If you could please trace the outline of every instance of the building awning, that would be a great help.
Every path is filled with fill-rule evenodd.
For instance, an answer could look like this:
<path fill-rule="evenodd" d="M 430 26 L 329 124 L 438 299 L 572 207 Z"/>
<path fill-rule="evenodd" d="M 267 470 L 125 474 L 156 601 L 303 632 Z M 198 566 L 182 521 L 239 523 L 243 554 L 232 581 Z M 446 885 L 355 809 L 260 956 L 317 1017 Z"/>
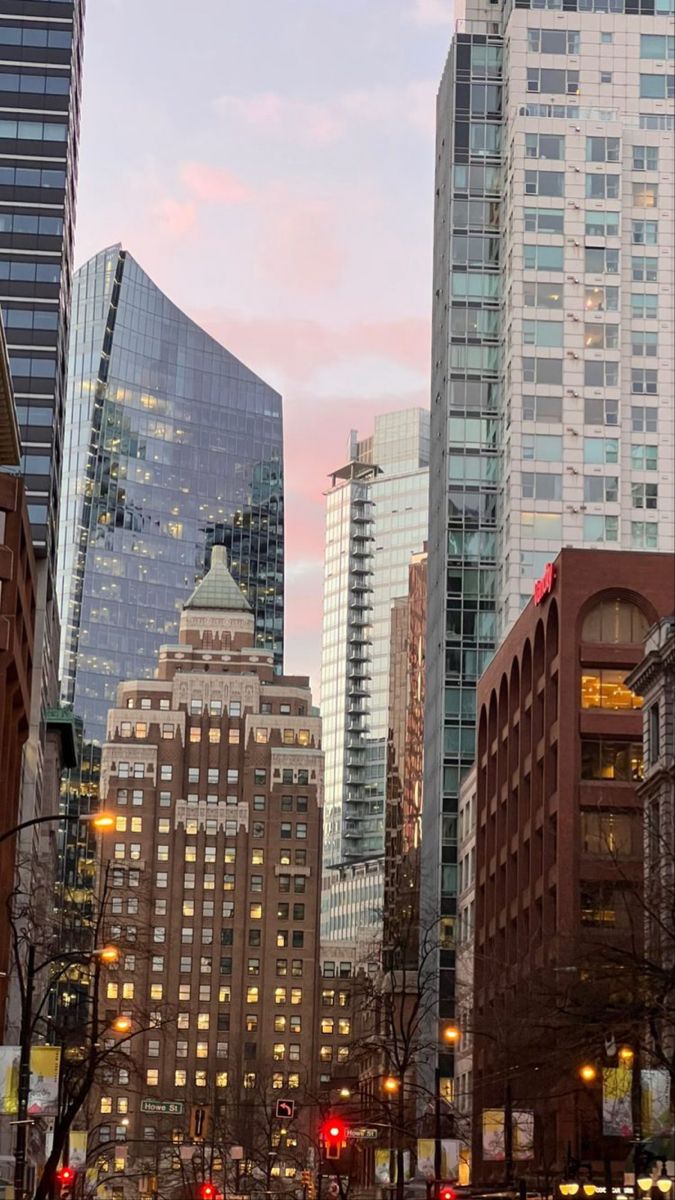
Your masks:
<path fill-rule="evenodd" d="M 81 741 L 82 725 L 80 720 L 76 718 L 71 708 L 64 706 L 44 709 L 44 719 L 48 732 L 56 732 L 60 736 L 62 763 L 63 768 L 73 768 L 78 767 Z"/>

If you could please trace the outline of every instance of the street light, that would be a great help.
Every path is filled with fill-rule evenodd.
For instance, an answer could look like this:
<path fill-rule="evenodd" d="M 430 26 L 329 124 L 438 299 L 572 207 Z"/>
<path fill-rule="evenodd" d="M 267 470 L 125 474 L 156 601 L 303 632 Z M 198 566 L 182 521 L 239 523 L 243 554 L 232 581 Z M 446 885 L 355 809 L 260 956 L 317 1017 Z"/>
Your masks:
<path fill-rule="evenodd" d="M 584 1064 L 579 1069 L 579 1076 L 584 1083 L 593 1083 L 597 1077 L 597 1070 L 592 1064 Z"/>
<path fill-rule="evenodd" d="M 60 822 L 66 819 L 66 814 L 60 812 L 53 814 L 39 816 L 23 822 L 3 832 L 0 836 L 0 844 L 28 828 L 51 822 Z M 97 831 L 104 832 L 115 827 L 115 816 L 104 811 L 92 814 L 79 814 L 78 819 L 83 822 L 90 823 Z"/>
<path fill-rule="evenodd" d="M 57 963 L 63 964 L 57 978 L 71 963 L 95 961 L 95 980 L 100 972 L 101 964 L 113 964 L 119 960 L 119 950 L 115 946 L 107 945 L 89 952 L 69 952 L 53 955 L 36 965 L 35 946 L 32 942 L 28 947 L 25 982 L 22 1004 L 19 1041 L 20 1049 L 18 1080 L 18 1103 L 14 1174 L 14 1195 L 18 1198 L 24 1197 L 28 1117 L 28 1104 L 30 1085 L 30 1058 L 31 1040 L 35 1024 L 49 995 L 48 990 L 33 1014 L 33 994 L 36 975 L 47 967 Z"/>
<path fill-rule="evenodd" d="M 445 1027 L 442 1034 L 443 1040 L 446 1044 L 453 1045 L 458 1044 L 461 1038 L 461 1031 L 455 1026 L 451 1025 Z"/>
<path fill-rule="evenodd" d="M 130 1017 L 121 1013 L 113 1021 L 111 1025 L 112 1030 L 117 1033 L 128 1033 L 132 1028 L 132 1021 Z"/>
<path fill-rule="evenodd" d="M 351 1096 L 351 1090 L 345 1086 L 340 1089 L 339 1094 L 340 1099 L 349 1099 Z"/>
<path fill-rule="evenodd" d="M 618 1056 L 622 1061 L 627 1063 L 632 1061 L 634 1057 L 634 1052 L 632 1048 L 627 1046 L 622 1046 L 618 1052 Z"/>
<path fill-rule="evenodd" d="M 389 1095 L 393 1095 L 398 1092 L 400 1085 L 400 1081 L 396 1077 L 390 1076 L 386 1076 L 383 1080 L 382 1086 L 384 1091 Z"/>

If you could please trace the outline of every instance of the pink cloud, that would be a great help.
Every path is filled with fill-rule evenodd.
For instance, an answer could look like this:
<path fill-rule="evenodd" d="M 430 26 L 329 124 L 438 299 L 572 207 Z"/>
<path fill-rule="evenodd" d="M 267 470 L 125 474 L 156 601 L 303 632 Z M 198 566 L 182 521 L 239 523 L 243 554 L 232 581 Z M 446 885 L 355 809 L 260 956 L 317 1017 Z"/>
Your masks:
<path fill-rule="evenodd" d="M 224 94 L 215 103 L 221 113 L 277 137 L 282 133 L 292 139 L 316 145 L 327 145 L 353 133 L 360 123 L 389 124 L 394 121 L 411 126 L 426 134 L 433 134 L 435 83 L 431 81 L 414 81 L 397 88 L 382 86 L 348 91 L 324 101 L 308 101 L 274 92 L 265 92 L 244 96 Z M 422 10 L 431 12 L 430 6 L 440 5 L 442 0 L 421 0 Z"/>
<path fill-rule="evenodd" d="M 246 182 L 229 172 L 202 162 L 191 161 L 183 164 L 180 170 L 180 177 L 188 192 L 198 200 L 206 203 L 239 204 L 251 199 L 253 195 L 252 190 Z"/>
<path fill-rule="evenodd" d="M 192 232 L 196 223 L 197 213 L 195 205 L 190 202 L 182 202 L 168 197 L 161 200 L 155 207 L 155 212 L 163 228 L 174 237 L 183 237 Z"/>
<path fill-rule="evenodd" d="M 268 279 L 292 291 L 315 292 L 336 287 L 342 278 L 345 257 L 334 231 L 333 215 L 328 205 L 318 200 L 314 201 L 279 195 L 270 198 L 261 227 L 261 237 L 257 247 L 257 262 L 262 274 Z"/>

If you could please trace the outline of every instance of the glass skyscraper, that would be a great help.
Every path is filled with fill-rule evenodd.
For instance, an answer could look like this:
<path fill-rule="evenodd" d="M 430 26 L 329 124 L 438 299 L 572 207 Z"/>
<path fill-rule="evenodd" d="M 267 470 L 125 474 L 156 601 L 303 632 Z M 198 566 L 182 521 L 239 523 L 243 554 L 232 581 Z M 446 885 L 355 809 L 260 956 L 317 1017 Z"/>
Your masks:
<path fill-rule="evenodd" d="M 274 652 L 277 670 L 282 664 L 284 548 L 281 397 L 185 315 L 156 286 L 127 252 L 115 245 L 96 255 L 75 274 L 69 361 L 59 585 L 63 624 L 61 675 L 64 695 L 84 721 L 85 740 L 101 741 L 119 680 L 152 675 L 160 646 L 175 638 L 181 606 L 207 568 L 213 543 L 226 545 L 233 575 L 243 589 L 254 611 L 257 644 Z"/>
<path fill-rule="evenodd" d="M 563 546 L 673 550 L 673 287 L 673 0 L 470 0 L 452 42 L 438 97 L 437 115 L 428 621 L 422 904 L 452 921 L 457 912 L 457 816 L 460 785 L 475 757 L 475 684 L 545 568 Z M 454 953 L 451 944 L 439 951 L 440 1017 L 454 1016 Z M 441 1056 L 441 1079 L 451 1073 L 451 1062 Z"/>
<path fill-rule="evenodd" d="M 348 463 L 334 472 L 327 500 L 321 682 L 323 743 L 326 765 L 323 856 L 325 872 L 322 905 L 322 937 L 331 941 L 353 941 L 366 930 L 378 934 L 383 900 L 383 867 L 393 600 L 407 593 L 410 556 L 421 549 L 428 533 L 428 500 L 429 413 L 418 408 L 376 416 L 373 435 L 360 441 L 353 432 Z"/>
<path fill-rule="evenodd" d="M 56 548 L 63 434 L 63 411 L 70 304 L 80 110 L 83 0 L 52 0 L 48 3 L 15 3 L 11 0 L 0 0 L 0 295 L 23 446 L 22 468 L 26 483 L 28 509 L 37 557 L 48 557 L 52 581 Z"/>

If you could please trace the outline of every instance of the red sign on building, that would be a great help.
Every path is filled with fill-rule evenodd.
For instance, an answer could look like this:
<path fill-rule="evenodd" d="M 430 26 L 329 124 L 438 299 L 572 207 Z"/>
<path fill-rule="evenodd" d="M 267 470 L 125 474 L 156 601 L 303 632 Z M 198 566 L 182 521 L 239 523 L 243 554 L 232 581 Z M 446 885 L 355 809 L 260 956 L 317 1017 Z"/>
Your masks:
<path fill-rule="evenodd" d="M 554 563 L 548 563 L 541 578 L 535 582 L 533 592 L 534 603 L 539 605 L 546 596 L 552 592 L 555 583 L 556 575 L 556 569 Z"/>

